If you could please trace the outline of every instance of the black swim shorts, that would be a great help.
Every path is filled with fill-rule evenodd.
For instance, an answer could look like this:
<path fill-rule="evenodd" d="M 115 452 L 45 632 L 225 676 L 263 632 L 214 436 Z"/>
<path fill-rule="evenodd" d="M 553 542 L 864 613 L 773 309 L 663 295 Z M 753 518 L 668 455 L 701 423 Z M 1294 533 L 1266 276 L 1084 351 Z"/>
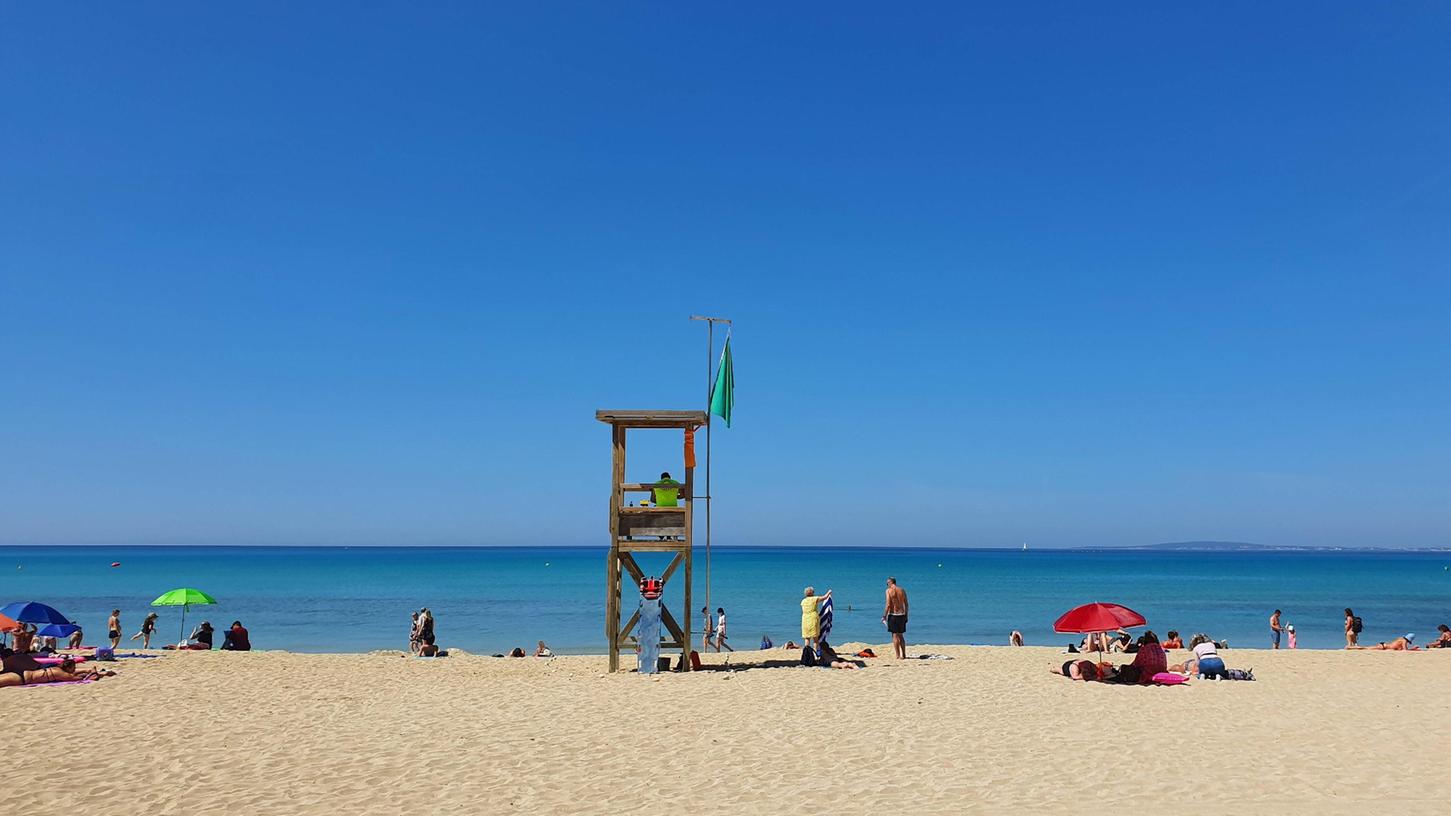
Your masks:
<path fill-rule="evenodd" d="M 905 634 L 908 617 L 904 614 L 889 614 L 887 617 L 887 629 L 889 633 L 896 634 Z"/>

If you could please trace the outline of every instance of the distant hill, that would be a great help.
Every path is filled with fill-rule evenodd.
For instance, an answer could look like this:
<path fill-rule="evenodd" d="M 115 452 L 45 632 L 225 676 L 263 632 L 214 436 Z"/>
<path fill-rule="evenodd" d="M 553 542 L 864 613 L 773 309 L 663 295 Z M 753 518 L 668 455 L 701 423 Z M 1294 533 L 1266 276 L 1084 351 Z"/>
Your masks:
<path fill-rule="evenodd" d="M 1136 549 L 1163 550 L 1220 551 L 1265 550 L 1280 549 L 1284 548 L 1245 542 L 1213 541 L 1188 541 L 1186 542 L 1172 542 L 1132 547 Z"/>

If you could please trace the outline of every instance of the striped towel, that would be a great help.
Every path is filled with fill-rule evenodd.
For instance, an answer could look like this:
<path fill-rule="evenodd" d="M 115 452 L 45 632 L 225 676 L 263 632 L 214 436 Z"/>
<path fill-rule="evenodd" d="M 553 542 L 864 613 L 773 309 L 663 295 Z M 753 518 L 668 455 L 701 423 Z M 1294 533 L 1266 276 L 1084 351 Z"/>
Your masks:
<path fill-rule="evenodd" d="M 833 624 L 834 602 L 832 598 L 828 596 L 821 607 L 819 615 L 819 634 L 821 639 L 825 639 L 830 632 Z"/>

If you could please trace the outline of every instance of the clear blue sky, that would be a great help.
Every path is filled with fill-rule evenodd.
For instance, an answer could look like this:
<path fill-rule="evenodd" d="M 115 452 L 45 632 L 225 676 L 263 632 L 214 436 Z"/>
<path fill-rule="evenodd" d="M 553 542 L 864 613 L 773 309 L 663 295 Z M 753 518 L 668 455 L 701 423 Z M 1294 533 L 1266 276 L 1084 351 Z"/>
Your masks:
<path fill-rule="evenodd" d="M 597 407 L 695 407 L 704 401 L 704 340 L 690 313 L 724 314 L 736 320 L 737 427 L 716 435 L 718 541 L 733 544 L 1096 545 L 1208 538 L 1280 544 L 1451 545 L 1451 12 L 1444 3 L 1139 5 L 717 6 L 690 4 L 255 4 L 227 7 L 132 4 L 9 4 L 0 33 L 0 543 L 606 544 L 609 432 L 592 418 Z M 674 438 L 638 447 L 631 477 L 654 473 L 677 452 Z"/>

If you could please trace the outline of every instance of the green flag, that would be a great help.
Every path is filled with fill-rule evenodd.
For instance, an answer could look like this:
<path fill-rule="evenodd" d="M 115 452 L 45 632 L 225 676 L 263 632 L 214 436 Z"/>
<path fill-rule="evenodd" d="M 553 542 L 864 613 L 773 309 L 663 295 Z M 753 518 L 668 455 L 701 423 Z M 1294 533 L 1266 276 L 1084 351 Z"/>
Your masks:
<path fill-rule="evenodd" d="M 725 342 L 714 385 L 711 390 L 709 413 L 723 418 L 727 427 L 731 426 L 731 417 L 734 400 L 734 375 L 729 333 Z"/>

